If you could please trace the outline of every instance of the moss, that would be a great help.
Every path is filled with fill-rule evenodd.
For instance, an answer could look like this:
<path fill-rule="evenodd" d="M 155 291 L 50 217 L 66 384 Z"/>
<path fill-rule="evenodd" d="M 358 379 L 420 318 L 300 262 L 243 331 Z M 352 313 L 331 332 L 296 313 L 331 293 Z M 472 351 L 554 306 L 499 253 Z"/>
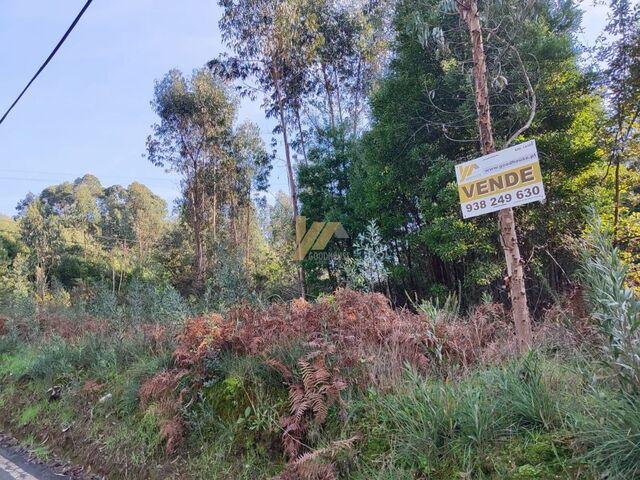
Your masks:
<path fill-rule="evenodd" d="M 542 480 L 561 479 L 573 479 L 577 464 L 576 455 L 568 446 L 568 437 L 561 432 L 552 433 L 536 433 L 511 439 L 508 443 L 502 445 L 498 451 L 491 455 L 491 464 L 487 470 L 493 478 L 536 479 Z"/>

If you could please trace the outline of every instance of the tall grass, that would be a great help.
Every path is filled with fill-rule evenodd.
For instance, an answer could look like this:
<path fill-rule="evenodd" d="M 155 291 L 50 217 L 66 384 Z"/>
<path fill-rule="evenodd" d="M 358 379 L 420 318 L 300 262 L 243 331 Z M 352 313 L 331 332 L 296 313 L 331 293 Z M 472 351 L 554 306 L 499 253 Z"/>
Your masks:
<path fill-rule="evenodd" d="M 585 445 L 588 450 L 584 457 L 586 462 L 592 465 L 598 471 L 606 473 L 606 478 L 623 480 L 640 478 L 640 400 L 639 396 L 598 389 L 594 389 L 591 395 L 585 396 L 583 413 L 575 418 L 574 431 L 577 439 Z"/>
<path fill-rule="evenodd" d="M 379 412 L 392 436 L 392 447 L 399 467 L 418 469 L 427 475 L 457 475 L 463 472 L 471 478 L 482 478 L 487 456 L 500 443 L 520 434 L 535 431 L 553 431 L 562 427 L 563 419 L 558 392 L 551 392 L 550 384 L 542 373 L 542 364 L 535 354 L 520 361 L 516 361 L 504 367 L 478 371 L 463 380 L 451 383 L 426 380 L 412 372 L 408 373 L 407 383 L 400 392 L 380 398 L 382 407 Z"/>

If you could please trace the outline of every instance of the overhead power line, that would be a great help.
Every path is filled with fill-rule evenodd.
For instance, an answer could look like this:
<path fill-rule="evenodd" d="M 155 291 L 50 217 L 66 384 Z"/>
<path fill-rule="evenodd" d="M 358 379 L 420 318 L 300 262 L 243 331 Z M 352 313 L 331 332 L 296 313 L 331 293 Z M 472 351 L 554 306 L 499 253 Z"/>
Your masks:
<path fill-rule="evenodd" d="M 22 91 L 4 114 L 0 120 L 1 125 L 5 119 L 21 98 L 35 80 L 44 69 L 57 52 L 83 15 L 93 0 L 88 0 L 82 9 L 76 17 L 56 46 L 41 66 Z"/>

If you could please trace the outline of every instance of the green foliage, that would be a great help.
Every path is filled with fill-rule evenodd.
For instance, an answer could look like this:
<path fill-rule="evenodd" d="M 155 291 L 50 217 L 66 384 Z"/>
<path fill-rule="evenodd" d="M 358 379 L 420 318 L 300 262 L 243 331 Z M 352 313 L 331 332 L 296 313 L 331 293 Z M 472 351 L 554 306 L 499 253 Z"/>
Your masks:
<path fill-rule="evenodd" d="M 203 305 L 207 310 L 219 311 L 227 309 L 233 305 L 245 301 L 251 301 L 254 297 L 251 287 L 251 282 L 247 272 L 244 267 L 243 260 L 236 255 L 221 251 L 218 260 L 212 269 L 210 278 L 208 279 L 203 297 Z"/>
<path fill-rule="evenodd" d="M 140 393 L 140 388 L 145 380 L 162 371 L 170 367 L 171 363 L 170 354 L 161 354 L 140 356 L 130 364 L 121 369 L 121 373 L 118 378 L 122 382 L 117 382 L 114 389 L 115 400 L 117 407 L 119 413 L 124 416 L 133 415 L 139 407 Z"/>
<path fill-rule="evenodd" d="M 391 448 L 400 467 L 418 469 L 425 474 L 442 478 L 464 472 L 476 479 L 488 473 L 485 459 L 490 458 L 490 452 L 508 438 L 530 431 L 554 431 L 562 426 L 563 421 L 557 392 L 551 390 L 549 372 L 542 374 L 540 360 L 533 356 L 500 368 L 481 371 L 462 381 L 448 384 L 421 379 L 414 374 L 409 374 L 406 386 L 400 392 L 380 398 L 381 408 L 378 412 L 392 438 Z"/>
<path fill-rule="evenodd" d="M 457 295 L 452 292 L 447 292 L 446 297 L 441 301 L 442 296 L 436 296 L 430 299 L 424 300 L 416 307 L 434 322 L 451 320 L 457 318 L 460 313 L 460 301 Z"/>
<path fill-rule="evenodd" d="M 252 212 L 251 192 L 265 190 L 272 159 L 266 152 L 257 126 L 249 122 L 234 126 L 238 105 L 229 86 L 207 68 L 200 68 L 187 80 L 179 70 L 172 70 L 156 83 L 152 105 L 159 119 L 147 141 L 148 159 L 155 165 L 178 173 L 182 180 L 181 218 L 192 234 L 193 261 L 192 286 L 200 294 L 203 289 L 207 266 L 220 250 L 240 251 L 239 231 L 244 230 L 245 238 L 249 237 L 249 217 Z"/>
<path fill-rule="evenodd" d="M 12 353 L 4 353 L 0 355 L 0 378 L 5 377 L 10 377 L 18 379 L 22 379 L 26 377 L 32 369 L 37 360 L 37 353 L 34 349 L 28 348 L 24 348 Z"/>
<path fill-rule="evenodd" d="M 147 282 L 134 278 L 127 288 L 127 292 L 125 302 L 125 316 L 129 319 L 136 322 L 157 323 L 177 323 L 187 318 L 191 312 L 189 307 L 176 289 L 172 285 Z"/>
<path fill-rule="evenodd" d="M 391 297 L 424 296 L 431 283 L 443 284 L 452 291 L 463 285 L 465 289 L 464 302 L 474 303 L 488 287 L 496 292 L 503 269 L 494 220 L 489 216 L 469 221 L 460 220 L 453 164 L 478 156 L 475 102 L 469 83 L 468 31 L 461 27 L 457 13 L 443 11 L 441 3 L 408 0 L 397 3 L 393 22 L 396 33 L 393 56 L 387 74 L 371 93 L 371 127 L 358 139 L 347 137 L 341 129 L 314 129 L 308 137 L 308 163 L 299 168 L 301 211 L 308 216 L 343 221 L 352 237 L 365 230 L 366 221 L 375 220 L 395 266 L 390 264 Z M 494 130 L 499 145 L 524 124 L 530 112 L 525 74 L 533 84 L 537 99 L 537 113 L 526 135 L 538 142 L 549 200 L 544 206 L 533 206 L 518 211 L 518 223 L 522 232 L 523 255 L 537 257 L 544 279 L 532 277 L 533 294 L 548 295 L 545 285 L 558 286 L 566 282 L 565 272 L 572 270 L 576 259 L 565 249 L 564 235 L 580 232 L 585 218 L 575 208 L 602 198 L 597 172 L 603 173 L 596 135 L 602 112 L 597 99 L 589 90 L 588 78 L 578 67 L 574 36 L 580 16 L 572 3 L 537 2 L 523 9 L 511 2 L 489 2 L 481 5 L 484 27 L 492 32 L 485 40 Z M 333 278 L 330 263 L 306 265 L 310 278 Z M 548 251 L 550 255 L 535 255 L 540 251 Z"/>
<path fill-rule="evenodd" d="M 636 393 L 640 393 L 640 302 L 634 290 L 627 286 L 627 267 L 621 259 L 617 248 L 613 247 L 611 233 L 604 229 L 601 220 L 592 212 L 589 235 L 587 239 L 587 248 L 583 252 L 581 275 L 588 287 L 587 294 L 593 311 L 593 315 L 601 331 L 608 339 L 607 353 L 608 361 L 625 388 Z"/>
<path fill-rule="evenodd" d="M 42 409 L 42 404 L 33 404 L 35 405 L 30 405 L 24 409 L 19 418 L 19 425 L 24 427 L 30 424 L 35 420 L 36 420 L 40 413 Z"/>
<path fill-rule="evenodd" d="M 605 471 L 611 479 L 626 479 L 637 478 L 640 473 L 640 398 L 636 395 L 627 395 L 614 391 L 596 390 L 582 401 L 585 403 L 584 413 L 575 420 L 574 430 L 578 439 L 585 444 L 588 448 L 584 458 L 586 462 L 594 466 L 596 470 Z"/>

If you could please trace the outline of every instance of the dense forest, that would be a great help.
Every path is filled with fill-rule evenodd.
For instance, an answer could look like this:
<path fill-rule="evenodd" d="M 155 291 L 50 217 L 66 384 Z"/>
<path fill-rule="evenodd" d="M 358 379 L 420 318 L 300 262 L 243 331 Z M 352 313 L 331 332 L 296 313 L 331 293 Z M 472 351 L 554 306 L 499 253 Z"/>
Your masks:
<path fill-rule="evenodd" d="M 185 298 L 209 299 L 211 307 L 248 297 L 290 299 L 306 290 L 311 299 L 345 285 L 360 285 L 386 293 L 395 305 L 405 305 L 415 298 L 441 297 L 464 290 L 464 303 L 471 305 L 486 294 L 502 301 L 503 262 L 493 216 L 463 222 L 459 210 L 453 165 L 480 155 L 466 33 L 456 15 L 435 9 L 435 4 L 404 2 L 394 5 L 383 2 L 348 8 L 331 3 L 225 2 L 221 29 L 232 52 L 187 76 L 173 70 L 157 82 L 152 104 L 159 117 L 147 142 L 149 161 L 181 175 L 183 195 L 171 208 L 141 184 L 105 187 L 91 174 L 26 197 L 17 207 L 16 226 L 6 219 L 2 235 L 2 273 L 7 291 L 22 294 L 82 296 L 92 289 L 108 288 L 121 298 L 131 284 L 146 283 L 174 289 Z M 583 233 L 589 205 L 598 209 L 608 226 L 616 225 L 617 242 L 633 267 L 638 257 L 638 178 L 635 126 L 638 101 L 636 32 L 597 51 L 597 63 L 585 64 L 585 52 L 577 40 L 581 16 L 575 4 L 532 2 L 523 10 L 508 2 L 486 4 L 487 65 L 496 142 L 537 140 L 548 201 L 516 212 L 533 312 L 538 315 L 557 292 L 571 287 L 570 276 L 576 265 L 575 239 Z M 301 215 L 312 221 L 341 222 L 350 238 L 330 242 L 325 255 L 312 255 L 299 265 L 294 264 L 295 235 L 291 218 Z M 256 125 L 237 119 L 238 100 L 240 96 L 263 95 L 265 115 L 276 117 L 280 150 L 264 145 Z M 355 245 L 379 250 L 385 273 L 373 283 L 361 280 L 345 259 L 367 254 Z M 266 195 L 271 164 L 283 152 L 289 171 L 290 192 Z M 609 30 L 628 28 L 613 17 Z M 372 246 L 369 227 L 374 224 L 376 245 Z M 389 22 L 388 10 L 397 11 Z"/>
<path fill-rule="evenodd" d="M 91 174 L 26 196 L 17 207 L 16 223 L 4 220 L 2 236 L 2 268 L 5 290 L 12 294 L 79 301 L 90 292 L 107 289 L 121 302 L 132 285 L 143 284 L 172 289 L 188 301 L 214 308 L 245 298 L 290 300 L 304 291 L 311 299 L 345 285 L 384 292 L 395 305 L 407 305 L 417 298 L 441 298 L 464 291 L 464 305 L 475 304 L 484 294 L 503 301 L 503 261 L 493 216 L 463 221 L 460 214 L 453 165 L 480 155 L 467 33 L 456 14 L 432 2 L 370 2 L 347 7 L 329 2 L 229 2 L 223 2 L 224 16 L 219 23 L 230 52 L 188 75 L 174 70 L 157 82 L 151 105 L 159 117 L 147 142 L 149 162 L 181 175 L 183 195 L 171 208 L 142 184 L 104 187 Z M 589 207 L 594 207 L 615 230 L 618 244 L 635 272 L 639 228 L 637 142 L 635 126 L 638 114 L 638 36 L 631 6 L 618 2 L 603 44 L 591 58 L 577 40 L 581 15 L 575 4 L 540 1 L 519 9 L 515 2 L 487 2 L 484 23 L 491 106 L 497 147 L 508 141 L 536 140 L 549 201 L 516 211 L 531 308 L 538 315 L 558 291 L 569 289 L 577 252 L 574 240 L 583 234 Z M 311 255 L 299 265 L 292 259 L 296 241 L 293 219 L 302 216 L 311 221 L 341 222 L 350 238 L 331 241 L 324 255 Z M 277 119 L 274 137 L 282 148 L 264 145 L 256 125 L 236 118 L 239 98 L 262 96 L 265 115 Z M 289 193 L 267 194 L 272 162 L 283 153 L 289 174 Z M 365 256 L 375 251 L 380 258 L 375 281 L 366 280 Z"/>
<path fill-rule="evenodd" d="M 536 353 L 522 359 L 513 353 L 508 278 L 496 214 L 462 219 L 454 165 L 483 155 L 472 45 L 463 13 L 469 0 L 355 0 L 221 0 L 220 29 L 227 51 L 189 73 L 171 70 L 148 90 L 157 121 L 150 129 L 143 160 L 180 177 L 181 195 L 172 206 L 141 183 L 105 186 L 92 173 L 24 196 L 13 218 L 0 217 L 0 311 L 0 334 L 22 318 L 35 319 L 31 327 L 13 327 L 11 341 L 0 342 L 0 360 L 9 358 L 22 342 L 45 342 L 45 357 L 0 365 L 0 374 L 59 384 L 77 382 L 84 398 L 119 397 L 115 416 L 139 415 L 132 429 L 146 432 L 141 444 L 110 445 L 110 465 L 127 464 L 120 476 L 188 478 L 170 459 L 181 448 L 190 448 L 188 474 L 202 478 L 388 478 L 639 478 L 640 301 L 640 6 L 628 0 L 610 0 L 607 27 L 592 49 L 580 44 L 582 12 L 573 0 L 483 0 L 478 3 L 495 148 L 536 140 L 547 200 L 514 209 Z M 69 353 L 79 338 L 46 319 L 108 319 L 110 327 L 93 326 L 100 335 L 138 331 L 146 357 L 127 361 L 133 353 L 87 342 L 79 356 Z M 314 222 L 339 222 L 344 233 L 299 261 L 302 231 Z M 266 144 L 256 123 L 238 116 L 241 100 L 259 100 L 264 113 L 276 126 Z M 285 164 L 289 190 L 274 192 L 268 181 L 275 162 Z M 114 378 L 104 378 L 84 356 L 114 368 Z M 230 450 L 209 447 L 206 438 L 225 437 Z M 151 475 L 148 463 L 158 461 L 169 470 Z M 542 450 L 543 460 L 531 460 L 530 444 Z M 241 455 L 247 469 L 230 461 L 231 451 Z M 573 357 L 581 359 L 580 368 L 562 370 Z M 505 457 L 527 458 L 514 466 Z M 355 457 L 341 458 L 357 444 Z M 61 371 L 48 371 L 44 358 Z M 132 448 L 140 458 L 125 457 Z"/>

